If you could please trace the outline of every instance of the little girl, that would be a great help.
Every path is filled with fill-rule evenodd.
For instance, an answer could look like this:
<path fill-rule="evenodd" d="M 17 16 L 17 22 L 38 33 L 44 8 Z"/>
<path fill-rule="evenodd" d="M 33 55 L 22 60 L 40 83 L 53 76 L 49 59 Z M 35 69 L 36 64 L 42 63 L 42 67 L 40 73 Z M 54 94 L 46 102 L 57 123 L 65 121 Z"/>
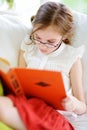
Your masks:
<path fill-rule="evenodd" d="M 86 112 L 86 105 L 83 91 L 82 78 L 82 70 L 81 59 L 83 52 L 84 48 L 82 46 L 78 48 L 74 48 L 70 46 L 70 42 L 74 32 L 73 16 L 71 11 L 64 5 L 60 3 L 51 2 L 47 2 L 41 6 L 37 12 L 37 14 L 31 18 L 32 24 L 32 29 L 31 33 L 27 35 L 21 46 L 21 49 L 19 59 L 19 67 L 25 67 L 37 69 L 51 70 L 56 71 L 61 71 L 62 73 L 65 86 L 66 94 L 67 92 L 67 97 L 62 100 L 62 104 L 65 110 L 71 112 L 73 112 L 77 114 L 82 114 Z M 50 130 L 74 130 L 74 129 L 69 122 L 65 119 L 63 115 L 62 115 L 51 107 L 46 104 L 45 102 L 40 99 L 35 98 L 27 99 L 25 98 L 27 97 L 15 97 L 11 95 L 12 96 L 4 97 L 0 97 L 0 109 L 0 120 L 17 130 Z"/>

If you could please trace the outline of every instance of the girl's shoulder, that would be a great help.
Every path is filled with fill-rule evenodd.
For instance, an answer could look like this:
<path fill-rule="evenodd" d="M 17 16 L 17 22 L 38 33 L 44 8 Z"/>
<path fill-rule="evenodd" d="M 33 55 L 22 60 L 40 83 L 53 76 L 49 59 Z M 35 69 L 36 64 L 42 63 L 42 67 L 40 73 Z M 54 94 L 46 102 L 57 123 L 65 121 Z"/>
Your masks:
<path fill-rule="evenodd" d="M 72 66 L 77 60 L 79 57 L 81 60 L 84 53 L 84 45 L 78 47 L 74 47 L 69 45 L 65 45 L 65 47 L 63 55 L 64 56 L 63 59 L 66 59 L 66 63 L 68 64 L 66 64 L 68 72 L 70 72 L 70 70 Z"/>

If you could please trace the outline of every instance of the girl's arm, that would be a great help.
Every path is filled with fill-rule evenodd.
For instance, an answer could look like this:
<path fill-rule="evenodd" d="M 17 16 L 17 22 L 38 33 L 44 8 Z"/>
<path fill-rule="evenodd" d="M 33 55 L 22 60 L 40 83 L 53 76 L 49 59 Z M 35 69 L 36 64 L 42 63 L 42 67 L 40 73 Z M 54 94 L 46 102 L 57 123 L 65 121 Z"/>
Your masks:
<path fill-rule="evenodd" d="M 27 66 L 23 56 L 24 52 L 25 51 L 20 50 L 19 54 L 18 63 L 18 67 L 22 67 L 25 68 Z"/>
<path fill-rule="evenodd" d="M 72 111 L 78 114 L 82 114 L 86 112 L 86 106 L 84 94 L 83 90 L 82 77 L 82 66 L 81 61 L 82 60 L 78 59 L 77 60 L 73 65 L 70 72 L 70 78 L 73 94 L 73 96 L 66 96 L 68 97 L 63 100 L 63 105 L 66 110 L 71 111 Z"/>
<path fill-rule="evenodd" d="M 85 102 L 85 99 L 83 89 L 82 76 L 82 66 L 81 61 L 79 58 L 74 64 L 71 69 L 70 74 L 71 83 L 73 94 L 77 99 L 83 102 Z"/>

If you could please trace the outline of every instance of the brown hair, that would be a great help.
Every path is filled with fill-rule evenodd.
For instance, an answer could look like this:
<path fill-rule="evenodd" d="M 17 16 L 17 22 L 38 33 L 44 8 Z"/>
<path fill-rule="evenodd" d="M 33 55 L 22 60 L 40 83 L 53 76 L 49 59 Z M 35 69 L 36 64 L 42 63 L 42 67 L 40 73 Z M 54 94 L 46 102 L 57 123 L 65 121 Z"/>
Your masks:
<path fill-rule="evenodd" d="M 71 12 L 65 5 L 61 3 L 51 2 L 46 2 L 45 4 L 41 5 L 38 11 L 37 12 L 36 16 L 32 16 L 31 20 L 34 27 L 37 27 L 32 33 L 38 30 L 38 29 L 45 28 L 52 25 L 52 26 L 56 27 L 56 28 L 60 33 L 63 37 L 64 35 L 64 40 L 63 40 L 66 44 L 70 44 L 71 36 L 72 38 L 74 28 L 73 27 L 73 16 Z"/>

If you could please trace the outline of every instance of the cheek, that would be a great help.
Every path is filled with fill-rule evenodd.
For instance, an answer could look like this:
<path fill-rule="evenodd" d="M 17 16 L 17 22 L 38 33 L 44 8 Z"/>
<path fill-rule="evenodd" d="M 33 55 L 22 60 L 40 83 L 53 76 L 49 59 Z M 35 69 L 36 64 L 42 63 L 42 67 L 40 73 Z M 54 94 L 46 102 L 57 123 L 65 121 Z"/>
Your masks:
<path fill-rule="evenodd" d="M 46 51 L 49 53 L 50 53 L 56 50 L 55 48 L 50 48 Z"/>
<path fill-rule="evenodd" d="M 54 51 L 57 50 L 57 47 L 53 48 L 49 48 L 50 51 Z"/>

